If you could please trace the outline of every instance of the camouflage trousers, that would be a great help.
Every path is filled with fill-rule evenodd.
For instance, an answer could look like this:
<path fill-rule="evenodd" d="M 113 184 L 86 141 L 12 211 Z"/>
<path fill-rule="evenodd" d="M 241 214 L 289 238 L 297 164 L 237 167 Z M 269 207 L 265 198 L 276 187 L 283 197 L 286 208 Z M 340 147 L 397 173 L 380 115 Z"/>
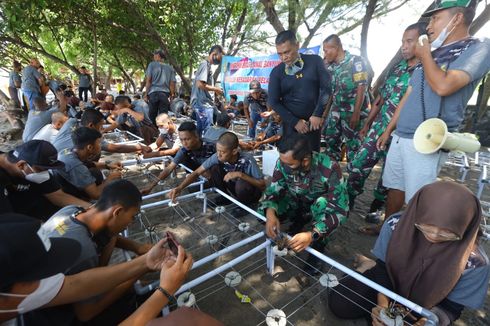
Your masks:
<path fill-rule="evenodd" d="M 326 219 L 326 211 L 329 203 L 325 197 L 320 197 L 312 202 L 305 202 L 287 194 L 277 202 L 278 206 L 277 215 L 282 224 L 289 225 L 286 232 L 292 235 L 307 230 L 311 231 L 312 227 L 307 229 L 304 227 L 308 224 L 312 224 L 319 230 L 322 232 L 328 232 L 329 229 L 336 229 L 338 225 L 329 225 L 328 221 L 334 219 Z M 325 245 L 328 241 L 328 237 L 324 237 L 322 241 Z M 265 216 L 265 210 L 261 211 L 260 207 L 258 212 Z M 346 220 L 345 216 L 338 224 L 343 224 Z"/>
<path fill-rule="evenodd" d="M 352 160 L 350 160 L 347 166 L 348 175 L 348 182 L 347 187 L 350 198 L 354 198 L 363 193 L 364 184 L 369 175 L 374 167 L 380 159 L 385 159 L 388 151 L 388 147 L 384 150 L 378 150 L 376 144 L 379 137 L 386 129 L 387 124 L 382 121 L 376 120 L 369 130 L 360 147 Z M 387 190 L 382 184 L 382 171 L 376 187 L 374 190 L 374 197 L 380 201 L 384 202 L 386 200 Z M 383 171 L 384 169 L 384 162 L 383 164 Z"/>
<path fill-rule="evenodd" d="M 350 128 L 350 120 L 352 116 L 352 112 L 347 111 L 332 107 L 332 110 L 329 115 L 324 130 L 326 145 L 326 153 L 335 161 L 340 162 L 341 160 L 342 145 L 345 143 L 347 152 L 347 157 L 348 161 L 351 161 L 360 146 L 361 142 L 358 136 L 358 133 L 362 126 L 360 121 L 355 130 Z"/>

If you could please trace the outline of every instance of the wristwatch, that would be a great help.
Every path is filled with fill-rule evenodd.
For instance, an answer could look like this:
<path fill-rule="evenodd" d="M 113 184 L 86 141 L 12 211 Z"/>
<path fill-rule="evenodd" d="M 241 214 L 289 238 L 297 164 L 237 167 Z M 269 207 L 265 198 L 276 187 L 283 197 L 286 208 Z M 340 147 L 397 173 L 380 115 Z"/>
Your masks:
<path fill-rule="evenodd" d="M 318 231 L 314 230 L 312 232 L 311 230 L 312 236 L 312 240 L 315 241 L 319 240 L 321 238 L 321 234 Z"/>

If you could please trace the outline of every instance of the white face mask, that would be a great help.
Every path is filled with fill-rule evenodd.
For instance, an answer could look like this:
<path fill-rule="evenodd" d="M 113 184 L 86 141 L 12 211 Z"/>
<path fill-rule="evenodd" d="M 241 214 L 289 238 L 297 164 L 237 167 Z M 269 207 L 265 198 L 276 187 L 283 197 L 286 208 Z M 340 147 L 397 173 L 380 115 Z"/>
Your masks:
<path fill-rule="evenodd" d="M 50 175 L 48 170 L 37 173 L 36 172 L 29 174 L 27 174 L 23 171 L 26 180 L 37 184 L 40 184 L 50 179 Z M 34 171 L 32 167 L 29 165 L 28 165 L 32 172 L 33 171 Z"/>
<path fill-rule="evenodd" d="M 168 133 L 168 129 L 166 128 L 159 128 L 160 135 L 161 134 L 166 135 Z"/>
<path fill-rule="evenodd" d="M 455 27 L 453 27 L 448 33 L 448 27 L 452 22 L 455 17 L 455 15 L 446 26 L 440 33 L 436 39 L 431 43 L 431 46 L 432 50 L 435 50 L 441 47 L 448 37 L 453 31 Z"/>
<path fill-rule="evenodd" d="M 65 275 L 60 273 L 41 280 L 37 289 L 31 293 L 26 295 L 20 294 L 0 293 L 0 295 L 4 296 L 15 297 L 26 297 L 17 307 L 17 309 L 7 310 L 0 310 L 0 314 L 3 313 L 12 313 L 16 312 L 21 313 L 25 313 L 36 309 L 43 306 L 53 300 L 60 290 L 63 284 Z"/>

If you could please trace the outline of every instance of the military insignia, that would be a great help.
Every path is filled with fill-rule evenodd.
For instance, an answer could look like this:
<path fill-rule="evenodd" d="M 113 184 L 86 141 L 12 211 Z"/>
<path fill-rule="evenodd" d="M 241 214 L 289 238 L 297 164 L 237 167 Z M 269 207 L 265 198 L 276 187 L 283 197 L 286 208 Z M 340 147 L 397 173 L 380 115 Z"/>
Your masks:
<path fill-rule="evenodd" d="M 355 65 L 355 70 L 356 72 L 360 72 L 363 71 L 363 66 L 361 62 L 356 62 Z"/>
<path fill-rule="evenodd" d="M 301 73 L 299 74 L 297 74 L 295 75 L 297 79 L 299 79 L 303 77 L 303 74 Z"/>
<path fill-rule="evenodd" d="M 60 221 L 60 223 L 56 225 L 55 229 L 58 233 L 60 235 L 64 235 L 66 232 L 67 226 L 65 222 L 66 221 Z"/>
<path fill-rule="evenodd" d="M 443 70 L 445 73 L 447 70 L 447 65 L 445 64 L 440 67 L 442 71 Z"/>

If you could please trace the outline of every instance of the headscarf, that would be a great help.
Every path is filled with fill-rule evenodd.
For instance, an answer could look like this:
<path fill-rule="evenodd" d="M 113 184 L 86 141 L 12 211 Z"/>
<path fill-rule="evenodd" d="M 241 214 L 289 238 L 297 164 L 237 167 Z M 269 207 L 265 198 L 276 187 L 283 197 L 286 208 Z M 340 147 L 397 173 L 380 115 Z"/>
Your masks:
<path fill-rule="evenodd" d="M 462 185 L 447 181 L 440 181 L 426 186 L 419 190 L 410 201 L 407 208 L 395 229 L 388 245 L 386 260 L 387 270 L 396 292 L 422 306 L 429 309 L 440 303 L 452 290 L 460 278 L 476 241 L 481 218 L 481 209 L 479 201 L 471 191 Z M 461 240 L 436 243 L 429 242 L 419 230 L 415 227 L 414 223 L 431 225 L 449 230 L 459 236 Z"/>

